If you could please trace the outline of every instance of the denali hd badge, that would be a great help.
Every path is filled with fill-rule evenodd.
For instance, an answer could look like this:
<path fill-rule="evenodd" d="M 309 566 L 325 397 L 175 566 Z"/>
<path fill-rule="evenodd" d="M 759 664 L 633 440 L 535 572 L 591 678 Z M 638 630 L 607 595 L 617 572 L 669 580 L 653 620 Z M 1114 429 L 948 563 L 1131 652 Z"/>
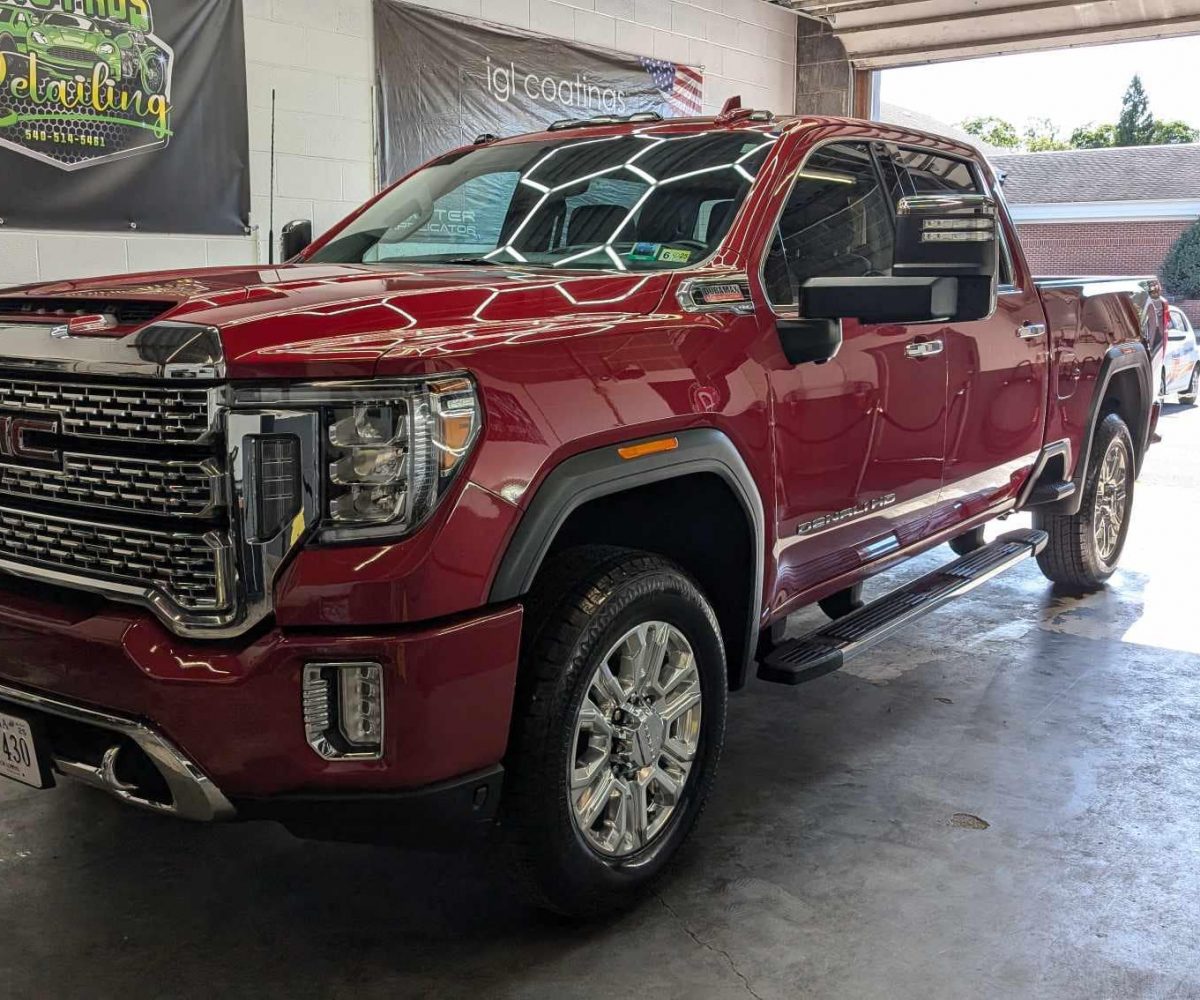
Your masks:
<path fill-rule="evenodd" d="M 847 508 L 800 523 L 796 529 L 796 533 L 802 535 L 813 533 L 865 515 L 887 507 L 897 502 L 895 493 L 889 493 L 860 503 L 852 507 Z"/>
<path fill-rule="evenodd" d="M 10 411 L 0 411 L 0 466 L 21 468 L 62 469 L 61 452 L 56 448 L 48 446 L 47 438 L 57 437 L 60 429 L 57 417 L 36 416 L 26 413 Z"/>

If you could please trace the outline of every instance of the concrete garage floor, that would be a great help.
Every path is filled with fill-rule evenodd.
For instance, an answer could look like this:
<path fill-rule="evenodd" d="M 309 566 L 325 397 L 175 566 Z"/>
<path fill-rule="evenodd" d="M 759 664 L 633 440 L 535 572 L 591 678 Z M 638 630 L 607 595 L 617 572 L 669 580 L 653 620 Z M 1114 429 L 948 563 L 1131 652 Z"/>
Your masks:
<path fill-rule="evenodd" d="M 11 997 L 283 996 L 708 998 L 883 997 L 1200 997 L 1200 535 L 1200 410 L 1169 406 L 1140 484 L 1126 566 L 1107 591 L 1083 600 L 1056 597 L 1031 562 L 933 615 L 848 671 L 793 690 L 755 683 L 732 700 L 728 745 L 716 795 L 683 865 L 653 899 L 609 925 L 574 928 L 525 909 L 502 890 L 479 859 L 406 856 L 383 849 L 303 843 L 270 824 L 200 828 L 127 811 L 95 792 L 68 785 L 44 794 L 4 782 L 0 795 L 0 988 Z M 943 546 L 900 575 L 911 575 L 951 558 Z"/>

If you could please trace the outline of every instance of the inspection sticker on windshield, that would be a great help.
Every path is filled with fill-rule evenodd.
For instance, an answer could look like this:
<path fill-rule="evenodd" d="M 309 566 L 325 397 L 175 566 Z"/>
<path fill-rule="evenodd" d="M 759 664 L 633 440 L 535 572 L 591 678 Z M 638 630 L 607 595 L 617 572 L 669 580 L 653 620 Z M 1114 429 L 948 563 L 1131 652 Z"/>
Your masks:
<path fill-rule="evenodd" d="M 8 777 L 37 788 L 45 787 L 36 752 L 34 740 L 30 724 L 25 720 L 0 713 L 0 775 Z"/>
<path fill-rule="evenodd" d="M 653 261 L 657 259 L 662 244 L 646 242 L 640 242 L 634 244 L 628 255 L 631 260 Z"/>
<path fill-rule="evenodd" d="M 692 253 L 689 249 L 671 248 L 667 247 L 660 250 L 657 260 L 664 262 L 686 263 L 690 260 Z"/>

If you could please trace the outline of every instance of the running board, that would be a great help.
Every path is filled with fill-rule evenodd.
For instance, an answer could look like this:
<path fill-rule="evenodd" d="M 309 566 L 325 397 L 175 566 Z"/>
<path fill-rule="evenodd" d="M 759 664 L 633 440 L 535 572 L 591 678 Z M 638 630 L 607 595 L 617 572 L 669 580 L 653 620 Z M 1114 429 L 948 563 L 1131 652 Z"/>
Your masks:
<path fill-rule="evenodd" d="M 792 685 L 803 683 L 839 669 L 845 661 L 888 637 L 901 628 L 1022 561 L 1041 552 L 1048 542 L 1048 535 L 1040 530 L 1022 529 L 1006 533 L 994 541 L 876 600 L 804 637 L 782 643 L 761 660 L 757 676 L 764 681 Z"/>

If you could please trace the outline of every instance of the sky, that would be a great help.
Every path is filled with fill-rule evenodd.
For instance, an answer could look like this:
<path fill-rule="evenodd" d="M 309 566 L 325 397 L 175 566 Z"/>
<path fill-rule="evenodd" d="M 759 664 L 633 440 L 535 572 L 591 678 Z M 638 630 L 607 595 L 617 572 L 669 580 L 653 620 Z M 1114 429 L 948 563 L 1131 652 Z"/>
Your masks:
<path fill-rule="evenodd" d="M 1200 128 L 1200 37 L 1188 37 L 995 57 L 882 71 L 880 100 L 919 111 L 953 124 L 970 117 L 993 115 L 1009 120 L 1020 130 L 1028 118 L 1050 117 L 1064 135 L 1085 122 L 1115 122 L 1120 112 L 1122 96 L 1133 74 L 1139 74 L 1149 97 L 1151 113 L 1161 120 L 1181 120 Z"/>

